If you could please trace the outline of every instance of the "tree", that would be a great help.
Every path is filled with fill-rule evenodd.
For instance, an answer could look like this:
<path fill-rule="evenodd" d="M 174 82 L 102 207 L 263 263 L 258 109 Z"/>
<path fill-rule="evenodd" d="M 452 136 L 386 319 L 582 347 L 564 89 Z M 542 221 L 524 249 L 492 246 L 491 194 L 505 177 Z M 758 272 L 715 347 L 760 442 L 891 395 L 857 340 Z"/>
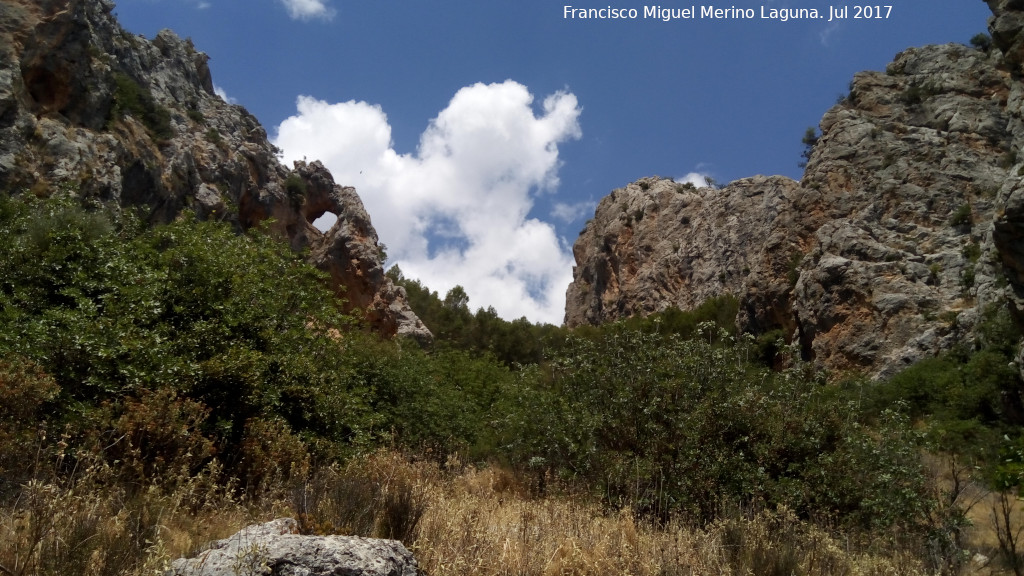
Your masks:
<path fill-rule="evenodd" d="M 804 160 L 797 164 L 801 168 L 806 168 L 811 156 L 813 149 L 820 137 L 815 127 L 808 127 L 801 141 L 805 147 L 801 155 Z"/>
<path fill-rule="evenodd" d="M 446 308 L 453 311 L 464 311 L 468 312 L 468 304 L 469 298 L 463 287 L 457 285 L 449 290 L 446 295 L 443 302 Z"/>
<path fill-rule="evenodd" d="M 970 45 L 982 51 L 987 52 L 989 51 L 992 45 L 992 39 L 987 33 L 978 33 L 970 39 Z"/>

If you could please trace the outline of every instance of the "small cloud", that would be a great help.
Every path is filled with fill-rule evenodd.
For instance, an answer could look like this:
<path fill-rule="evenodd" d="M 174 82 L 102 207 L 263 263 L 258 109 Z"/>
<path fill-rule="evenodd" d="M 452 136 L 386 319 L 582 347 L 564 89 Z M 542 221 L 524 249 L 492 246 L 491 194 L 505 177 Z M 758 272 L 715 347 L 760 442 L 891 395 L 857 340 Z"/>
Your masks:
<path fill-rule="evenodd" d="M 214 91 L 216 95 L 226 102 L 230 104 L 237 104 L 237 100 L 227 94 L 225 90 L 221 86 L 214 85 Z"/>
<path fill-rule="evenodd" d="M 707 187 L 709 184 L 709 178 L 713 182 L 709 173 L 705 172 L 695 171 L 687 174 L 685 176 L 672 178 L 675 182 L 684 184 L 688 183 L 693 185 L 698 188 L 703 187 Z M 699 171 L 700 166 L 698 166 Z"/>
<path fill-rule="evenodd" d="M 832 38 L 840 28 L 840 23 L 834 21 L 826 26 L 826 28 L 819 33 L 820 42 L 823 46 L 827 47 L 831 44 Z"/>
<path fill-rule="evenodd" d="M 593 212 L 597 204 L 592 201 L 583 201 L 571 204 L 559 202 L 555 204 L 550 214 L 554 218 L 562 221 L 568 224 L 576 221 Z"/>
<path fill-rule="evenodd" d="M 201 10 L 210 8 L 213 5 L 209 2 L 202 1 L 197 4 L 197 8 Z"/>
<path fill-rule="evenodd" d="M 326 5 L 325 0 L 281 0 L 292 19 L 307 21 L 313 19 L 331 20 L 335 16 L 336 11 Z"/>

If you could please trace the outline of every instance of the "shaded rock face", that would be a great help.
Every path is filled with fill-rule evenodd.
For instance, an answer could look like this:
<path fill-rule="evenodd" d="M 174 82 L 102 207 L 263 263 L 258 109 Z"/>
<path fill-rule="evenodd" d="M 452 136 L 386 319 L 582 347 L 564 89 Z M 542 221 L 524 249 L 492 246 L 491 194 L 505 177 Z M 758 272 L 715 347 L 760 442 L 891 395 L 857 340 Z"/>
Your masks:
<path fill-rule="evenodd" d="M 806 358 L 829 370 L 865 372 L 880 378 L 972 337 L 982 309 L 1011 300 L 1019 314 L 1024 304 L 1024 165 L 1016 160 L 1024 144 L 1024 86 L 1010 57 L 996 48 L 987 53 L 957 44 L 906 50 L 885 71 L 856 74 L 848 97 L 826 113 L 801 183 L 780 177 L 742 179 L 719 189 L 694 189 L 659 178 L 645 178 L 605 197 L 574 246 L 574 280 L 567 292 L 567 325 L 593 324 L 672 307 L 692 308 L 712 296 L 729 293 L 740 299 L 739 328 L 757 333 L 778 329 L 800 345 Z M 996 46 L 1013 48 L 1022 36 L 1008 33 Z M 998 12 L 993 24 L 1011 27 Z"/>
<path fill-rule="evenodd" d="M 111 14 L 113 3 L 108 0 L 6 0 L 0 4 L 0 192 L 48 194 L 60 191 L 77 193 L 85 202 L 140 209 L 152 223 L 169 222 L 188 208 L 199 217 L 228 220 L 243 230 L 271 219 L 270 229 L 297 250 L 310 249 L 314 263 L 330 273 L 334 288 L 345 299 L 349 310 L 359 309 L 371 326 L 388 336 L 402 334 L 429 340 L 430 333 L 406 304 L 404 291 L 384 276 L 378 239 L 355 189 L 338 186 L 320 162 L 298 163 L 291 170 L 281 165 L 262 125 L 241 106 L 228 104 L 214 94 L 207 56 L 166 29 L 150 40 L 126 33 Z M 310 223 L 328 211 L 338 215 L 338 224 L 323 234 Z"/>
<path fill-rule="evenodd" d="M 191 558 L 175 560 L 164 576 L 235 576 L 239 574 L 276 576 L 419 576 L 417 564 L 410 551 L 399 541 L 343 536 L 305 536 L 297 534 L 297 523 L 288 517 L 262 524 L 249 526 L 229 538 L 211 543 L 209 549 Z"/>

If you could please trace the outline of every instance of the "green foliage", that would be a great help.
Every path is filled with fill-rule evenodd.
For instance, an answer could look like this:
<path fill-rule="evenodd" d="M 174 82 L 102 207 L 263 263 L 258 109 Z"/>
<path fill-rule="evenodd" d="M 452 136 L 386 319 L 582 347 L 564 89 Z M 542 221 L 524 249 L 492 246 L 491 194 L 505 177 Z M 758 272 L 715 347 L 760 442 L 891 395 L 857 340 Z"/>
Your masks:
<path fill-rule="evenodd" d="M 643 317 L 633 317 L 616 324 L 607 325 L 598 329 L 578 328 L 577 334 L 599 339 L 605 334 L 622 330 L 632 330 L 648 333 L 656 333 L 666 335 L 674 334 L 684 338 L 692 338 L 697 336 L 699 327 L 703 323 L 712 323 L 717 328 L 712 331 L 706 331 L 706 335 L 714 342 L 720 341 L 722 334 L 736 336 L 736 316 L 739 310 L 739 301 L 733 295 L 727 294 L 709 299 L 693 310 L 685 311 L 672 307 L 660 312 Z"/>
<path fill-rule="evenodd" d="M 0 229 L 7 240 L 0 248 L 0 357 L 19 356 L 41 367 L 61 389 L 61 408 L 54 416 L 83 430 L 122 429 L 133 412 L 186 410 L 188 424 L 166 424 L 175 429 L 192 429 L 212 440 L 229 464 L 240 466 L 248 454 L 243 447 L 261 445 L 252 435 L 260 432 L 282 439 L 288 430 L 280 427 L 271 435 L 258 421 L 281 421 L 333 442 L 356 446 L 369 440 L 376 416 L 370 411 L 364 390 L 346 367 L 345 349 L 336 336 L 350 324 L 325 284 L 323 274 L 300 261 L 285 245 L 259 232 L 239 236 L 226 225 L 185 218 L 166 226 L 144 231 L 129 217 L 117 221 L 99 212 L 87 212 L 68 199 L 31 202 L 4 198 L 0 204 Z M 149 453 L 139 458 L 174 460 L 156 439 L 167 430 L 147 432 Z"/>
<path fill-rule="evenodd" d="M 928 505 L 916 452 L 916 439 L 902 417 L 887 412 L 875 428 L 859 421 L 839 394 L 798 367 L 777 374 L 748 363 L 755 350 L 747 343 L 733 343 L 726 334 L 718 345 L 706 337 L 716 329 L 709 323 L 702 325 L 700 337 L 688 340 L 626 330 L 609 333 L 599 340 L 571 336 L 565 350 L 533 379 L 524 373 L 517 384 L 506 440 L 513 455 L 524 465 L 598 485 L 606 501 L 613 506 L 629 505 L 662 518 L 678 514 L 704 523 L 718 516 L 725 506 L 754 504 L 785 505 L 805 516 L 836 516 L 840 521 L 869 528 L 922 522 Z"/>
<path fill-rule="evenodd" d="M 967 266 L 964 270 L 961 275 L 961 284 L 964 289 L 967 290 L 974 286 L 975 281 L 976 277 L 976 271 L 974 266 Z"/>
<path fill-rule="evenodd" d="M 170 469 L 198 475 L 218 457 L 247 491 L 258 491 L 305 471 L 312 461 L 332 461 L 389 443 L 443 463 L 454 453 L 472 461 L 503 460 L 530 474 L 539 492 L 561 477 L 589 487 L 608 504 L 662 519 L 673 517 L 705 523 L 722 517 L 724 510 L 780 505 L 802 516 L 870 530 L 896 527 L 920 534 L 936 510 L 923 485 L 919 436 L 909 424 L 925 420 L 928 440 L 950 446 L 989 441 L 1019 413 L 1020 381 L 1008 364 L 1021 337 L 1005 309 L 987 310 L 976 349 L 924 362 L 888 382 L 828 384 L 800 361 L 778 331 L 756 338 L 736 333 L 737 300 L 729 295 L 709 300 L 691 312 L 674 309 L 601 327 L 567 329 L 499 319 L 494 309 L 470 311 L 468 294 L 457 286 L 442 298 L 394 267 L 387 274 L 407 291 L 411 305 L 438 337 L 427 350 L 407 341 L 389 342 L 355 330 L 324 283 L 324 275 L 301 262 L 287 247 L 257 230 L 241 235 L 224 225 L 187 218 L 147 231 L 131 216 L 84 210 L 71 199 L 28 200 L 0 198 L 0 394 L 10 403 L 0 407 L 0 466 L 4 479 L 32 447 L 39 420 L 79 446 L 103 446 L 131 483 L 169 476 Z M 368 494 L 377 506 L 368 516 L 323 504 L 307 529 L 368 521 L 382 536 L 408 533 L 418 517 L 414 493 L 370 485 L 338 485 L 338 494 Z M 1019 471 L 1008 465 L 1002 476 L 1012 479 Z"/>
<path fill-rule="evenodd" d="M 170 112 L 165 108 L 156 102 L 149 90 L 124 73 L 118 72 L 113 75 L 114 87 L 114 104 L 111 111 L 111 121 L 130 115 L 142 122 L 153 137 L 158 140 L 165 140 L 170 138 L 173 134 L 170 123 Z"/>
<path fill-rule="evenodd" d="M 961 254 L 972 263 L 975 263 L 979 260 L 982 253 L 981 246 L 976 242 L 970 242 L 964 246 Z"/>
<path fill-rule="evenodd" d="M 797 165 L 801 168 L 805 168 L 810 159 L 814 147 L 817 143 L 820 137 L 816 128 L 814 127 L 808 127 L 805 132 L 801 140 L 804 146 L 804 149 L 801 154 L 802 161 Z"/>
<path fill-rule="evenodd" d="M 383 423 L 403 445 L 430 454 L 443 463 L 448 454 L 459 452 L 473 460 L 484 459 L 495 454 L 494 428 L 491 421 L 503 400 L 504 391 L 513 377 L 509 369 L 498 363 L 491 356 L 475 357 L 464 350 L 440 350 L 429 354 L 416 349 L 398 351 L 385 344 L 380 347 L 361 347 L 355 366 L 376 392 L 375 409 L 388 417 Z"/>
<path fill-rule="evenodd" d="M 406 279 L 398 267 L 394 266 L 386 272 L 393 282 L 405 288 L 410 306 L 436 337 L 432 349 L 439 350 L 450 348 L 468 351 L 477 356 L 489 355 L 509 367 L 520 365 L 541 363 L 546 347 L 555 345 L 564 336 L 565 330 L 559 327 L 531 323 L 524 317 L 510 322 L 500 318 L 492 307 L 479 309 L 474 313 L 470 311 L 468 296 L 462 286 L 455 286 L 441 299 L 436 291 L 431 291 L 417 280 Z"/>
<path fill-rule="evenodd" d="M 0 405 L 0 496 L 23 480 L 27 470 L 25 464 L 35 459 L 41 436 L 45 436 L 44 415 L 59 392 L 59 387 L 38 365 L 17 356 L 0 357 L 0 397 L 4 398 Z"/>
<path fill-rule="evenodd" d="M 1015 489 L 1019 495 L 1024 491 L 1024 433 L 1019 433 L 1013 438 L 1007 435 L 1003 437 L 1002 445 L 999 450 L 998 463 L 992 473 L 992 483 L 996 489 L 1001 490 Z"/>
<path fill-rule="evenodd" d="M 982 51 L 988 52 L 992 45 L 992 38 L 987 34 L 982 32 L 975 35 L 970 39 L 970 45 Z"/>
<path fill-rule="evenodd" d="M 1018 436 L 1022 422 L 1021 395 L 1022 385 L 1018 371 L 1012 362 L 1020 341 L 1020 333 L 1005 307 L 993 307 L 984 311 L 981 322 L 977 329 L 978 341 L 973 349 L 960 349 L 937 357 L 924 359 L 870 390 L 867 403 L 874 412 L 895 406 L 912 418 L 925 423 L 930 441 L 942 450 L 966 455 L 988 465 L 989 475 L 998 463 L 994 452 L 1002 435 Z"/>
<path fill-rule="evenodd" d="M 304 180 L 301 176 L 295 173 L 291 173 L 285 180 L 285 187 L 286 191 L 291 198 L 301 197 L 305 195 L 307 188 L 306 182 Z"/>

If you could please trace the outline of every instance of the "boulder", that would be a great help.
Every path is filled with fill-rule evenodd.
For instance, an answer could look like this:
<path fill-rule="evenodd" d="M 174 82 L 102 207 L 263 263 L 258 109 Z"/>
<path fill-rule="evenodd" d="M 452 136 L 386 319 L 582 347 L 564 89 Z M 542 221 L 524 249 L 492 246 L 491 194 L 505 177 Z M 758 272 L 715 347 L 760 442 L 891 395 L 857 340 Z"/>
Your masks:
<path fill-rule="evenodd" d="M 164 576 L 418 576 L 419 572 L 414 556 L 400 541 L 346 536 L 310 536 L 297 534 L 297 522 L 290 518 L 281 518 L 266 523 L 249 526 L 228 538 L 211 543 L 208 549 L 192 557 L 175 560 Z"/>

